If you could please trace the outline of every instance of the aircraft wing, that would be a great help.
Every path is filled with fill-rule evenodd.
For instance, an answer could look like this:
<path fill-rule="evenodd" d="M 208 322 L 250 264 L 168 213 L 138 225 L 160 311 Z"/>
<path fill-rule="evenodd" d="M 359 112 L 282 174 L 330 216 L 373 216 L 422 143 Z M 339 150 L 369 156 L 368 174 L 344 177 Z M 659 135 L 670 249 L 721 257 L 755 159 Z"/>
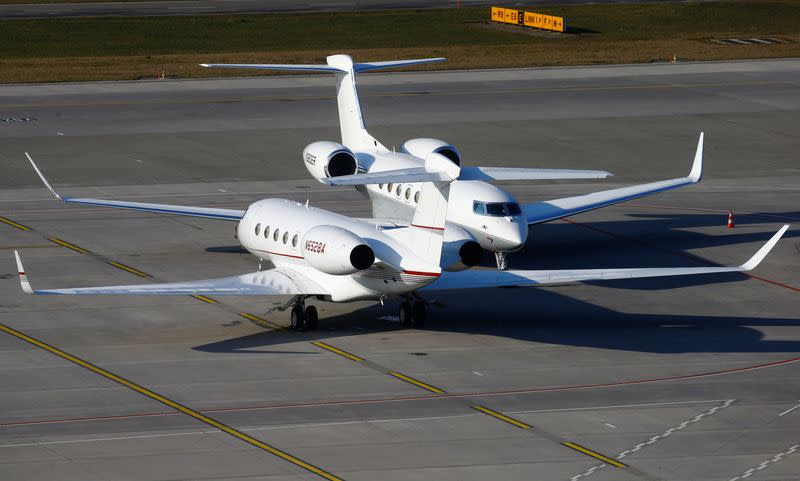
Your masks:
<path fill-rule="evenodd" d="M 22 289 L 27 294 L 50 295 L 157 295 L 161 296 L 200 295 L 271 296 L 294 295 L 328 295 L 327 291 L 303 275 L 288 269 L 280 268 L 226 277 L 185 282 L 125 285 L 34 290 L 31 286 L 17 251 L 14 251 Z"/>
<path fill-rule="evenodd" d="M 613 175 L 609 172 L 597 170 L 550 169 L 528 168 L 486 167 L 477 167 L 467 166 L 461 168 L 461 174 L 458 180 L 480 180 L 487 181 L 496 180 L 500 181 L 507 180 L 553 180 L 605 178 Z"/>
<path fill-rule="evenodd" d="M 240 210 L 186 206 L 166 204 L 146 203 L 110 200 L 87 198 L 72 198 L 60 196 L 53 188 L 30 156 L 26 151 L 25 155 L 44 184 L 53 195 L 59 200 L 65 203 L 100 206 L 148 212 L 216 219 L 218 220 L 239 221 L 243 216 L 246 211 Z"/>
<path fill-rule="evenodd" d="M 529 225 L 546 222 L 607 206 L 643 197 L 699 182 L 702 178 L 702 166 L 704 134 L 701 132 L 691 171 L 688 177 L 679 178 L 613 189 L 577 196 L 545 201 L 522 205 L 523 213 Z"/>
<path fill-rule="evenodd" d="M 653 268 L 594 269 L 562 270 L 511 270 L 507 271 L 489 270 L 469 270 L 458 272 L 443 272 L 438 279 L 421 290 L 443 290 L 497 287 L 527 286 L 565 284 L 580 282 L 689 275 L 750 271 L 758 265 L 775 245 L 790 225 L 784 225 L 759 251 L 745 263 L 736 267 L 699 267 Z"/>

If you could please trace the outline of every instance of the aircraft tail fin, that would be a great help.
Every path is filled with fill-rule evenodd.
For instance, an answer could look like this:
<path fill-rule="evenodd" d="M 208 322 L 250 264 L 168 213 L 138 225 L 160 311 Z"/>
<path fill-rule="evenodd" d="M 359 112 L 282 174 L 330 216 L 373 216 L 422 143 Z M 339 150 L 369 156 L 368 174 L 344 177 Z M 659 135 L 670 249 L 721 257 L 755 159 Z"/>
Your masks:
<path fill-rule="evenodd" d="M 356 73 L 372 70 L 401 67 L 420 64 L 445 61 L 445 58 L 435 58 L 376 62 L 354 63 L 349 55 L 339 54 L 326 57 L 326 65 L 304 64 L 199 64 L 208 68 L 233 68 L 321 72 L 329 72 L 334 74 L 337 84 L 337 99 L 342 139 L 342 144 L 352 149 L 370 151 L 389 151 L 368 133 L 365 127 L 356 86 Z"/>

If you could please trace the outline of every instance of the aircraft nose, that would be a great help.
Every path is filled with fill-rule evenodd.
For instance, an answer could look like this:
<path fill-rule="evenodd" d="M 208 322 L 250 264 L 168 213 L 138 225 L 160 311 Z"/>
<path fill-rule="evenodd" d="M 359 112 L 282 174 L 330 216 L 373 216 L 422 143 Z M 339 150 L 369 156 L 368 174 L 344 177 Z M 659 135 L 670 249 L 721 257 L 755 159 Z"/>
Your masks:
<path fill-rule="evenodd" d="M 516 250 L 522 248 L 526 242 L 528 234 L 528 227 L 525 219 L 519 217 L 515 217 L 514 222 L 510 223 L 512 227 L 510 232 L 509 241 L 515 245 L 511 250 Z"/>

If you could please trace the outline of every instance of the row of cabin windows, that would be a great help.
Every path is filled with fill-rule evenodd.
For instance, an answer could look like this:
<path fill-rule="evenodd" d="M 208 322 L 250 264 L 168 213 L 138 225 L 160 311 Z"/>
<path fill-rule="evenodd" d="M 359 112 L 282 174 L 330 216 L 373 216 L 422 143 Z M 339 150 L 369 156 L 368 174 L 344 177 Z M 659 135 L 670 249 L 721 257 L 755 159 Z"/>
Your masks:
<path fill-rule="evenodd" d="M 408 201 L 411 197 L 411 193 L 412 191 L 411 187 L 406 187 L 404 193 L 402 184 L 394 184 L 391 183 L 387 184 L 378 184 L 379 190 L 385 190 L 391 194 L 394 188 L 394 193 L 398 198 L 403 197 Z M 419 203 L 420 191 L 416 191 L 413 197 L 415 203 Z"/>
<path fill-rule="evenodd" d="M 278 242 L 280 237 L 283 244 L 287 245 L 289 241 L 289 232 L 284 230 L 282 238 L 280 234 L 280 229 L 276 228 L 272 233 L 272 237 L 273 241 Z M 299 234 L 295 233 L 291 239 L 291 245 L 293 248 L 297 246 L 299 239 Z M 268 224 L 264 229 L 263 234 L 265 239 L 269 239 L 270 235 L 270 227 Z M 261 229 L 261 224 L 259 222 L 255 227 L 255 235 L 259 237 Z"/>

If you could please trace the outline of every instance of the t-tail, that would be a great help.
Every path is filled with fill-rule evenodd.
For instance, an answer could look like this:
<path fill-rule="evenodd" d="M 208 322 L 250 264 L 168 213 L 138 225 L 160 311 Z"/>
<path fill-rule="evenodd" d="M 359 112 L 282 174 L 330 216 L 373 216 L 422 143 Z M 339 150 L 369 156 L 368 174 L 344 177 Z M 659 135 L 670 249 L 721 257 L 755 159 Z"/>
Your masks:
<path fill-rule="evenodd" d="M 326 65 L 306 64 L 201 64 L 201 66 L 211 68 L 231 68 L 320 72 L 328 72 L 333 73 L 336 79 L 337 99 L 342 140 L 342 144 L 353 150 L 360 151 L 387 151 L 386 147 L 369 134 L 366 130 L 357 92 L 356 74 L 365 71 L 445 61 L 445 58 L 435 58 L 389 61 L 354 63 L 349 55 L 339 54 L 326 57 Z"/>

